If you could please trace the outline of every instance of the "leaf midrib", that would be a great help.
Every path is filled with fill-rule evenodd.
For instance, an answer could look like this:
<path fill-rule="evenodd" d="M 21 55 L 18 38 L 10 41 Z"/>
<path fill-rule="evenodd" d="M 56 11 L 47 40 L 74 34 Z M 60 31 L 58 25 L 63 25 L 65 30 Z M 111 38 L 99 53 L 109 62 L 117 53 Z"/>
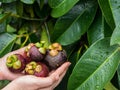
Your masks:
<path fill-rule="evenodd" d="M 51 8 L 55 9 L 61 6 L 66 0 L 63 0 L 60 4 L 55 7 L 53 7 Z"/>
<path fill-rule="evenodd" d="M 82 14 L 78 15 L 78 17 L 69 25 L 71 26 L 67 28 L 64 32 L 64 33 L 62 33 L 57 40 L 59 40 L 60 37 L 63 36 L 63 35 L 68 29 L 69 31 L 69 29 L 80 17 L 87 9 L 86 7 L 85 10 L 80 13 Z"/>
<path fill-rule="evenodd" d="M 94 73 L 90 75 L 82 84 L 76 88 L 76 90 L 79 89 L 80 86 L 81 86 L 89 80 L 90 78 L 91 77 L 96 74 L 96 73 L 100 68 L 101 70 L 101 66 L 102 68 L 104 66 L 107 61 L 108 63 L 109 58 L 110 58 L 120 49 L 118 48 L 113 52 L 115 53 L 113 53 L 107 58 L 105 60 L 99 67 L 99 68 L 98 68 L 93 72 Z"/>

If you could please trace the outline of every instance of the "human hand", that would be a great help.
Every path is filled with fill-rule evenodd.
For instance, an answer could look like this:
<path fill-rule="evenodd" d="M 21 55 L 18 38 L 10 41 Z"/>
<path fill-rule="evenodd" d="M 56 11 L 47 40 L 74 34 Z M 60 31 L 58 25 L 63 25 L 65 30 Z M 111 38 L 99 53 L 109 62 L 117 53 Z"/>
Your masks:
<path fill-rule="evenodd" d="M 15 51 L 13 51 L 5 55 L 4 57 L 0 58 L 0 80 L 13 80 L 18 77 L 24 75 L 21 73 L 22 74 L 18 73 L 20 74 L 16 73 L 13 73 L 9 71 L 6 65 L 6 61 L 7 57 L 13 54 L 18 54 L 16 53 L 22 54 L 24 52 L 25 48 L 26 47 L 19 49 Z"/>
<path fill-rule="evenodd" d="M 66 73 L 67 70 L 70 65 L 70 62 L 65 62 L 64 64 L 54 71 L 51 71 L 48 77 L 37 77 L 32 75 L 28 75 L 22 76 L 14 80 L 10 83 L 4 88 L 1 90 L 53 90 L 60 82 L 63 78 Z"/>

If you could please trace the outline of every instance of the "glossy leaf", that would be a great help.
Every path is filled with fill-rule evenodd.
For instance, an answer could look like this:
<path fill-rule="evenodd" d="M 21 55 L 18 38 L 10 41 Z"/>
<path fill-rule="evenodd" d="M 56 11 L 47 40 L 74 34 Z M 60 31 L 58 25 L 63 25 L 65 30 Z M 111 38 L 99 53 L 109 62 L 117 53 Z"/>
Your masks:
<path fill-rule="evenodd" d="M 116 26 L 120 24 L 120 17 L 119 19 L 120 15 L 120 0 L 109 0 L 109 1 L 112 11 L 115 22 L 115 24 Z"/>
<path fill-rule="evenodd" d="M 120 5 L 120 0 L 110 0 L 110 2 L 112 9 L 113 14 L 115 21 L 116 27 L 112 35 L 111 40 L 111 45 L 116 44 L 120 44 L 120 36 L 119 38 L 120 34 L 120 29 L 119 31 L 120 27 L 120 17 L 119 19 L 120 15 L 120 7 L 119 9 Z"/>
<path fill-rule="evenodd" d="M 0 80 L 0 89 L 4 88 L 10 81 L 6 80 Z"/>
<path fill-rule="evenodd" d="M 88 30 L 87 34 L 89 43 L 90 45 L 97 41 L 98 40 L 104 38 L 104 19 L 101 13 L 102 12 L 98 12 L 95 19 L 94 20 L 94 21 L 91 26 Z"/>
<path fill-rule="evenodd" d="M 113 32 L 113 31 L 106 21 L 104 19 L 104 36 L 107 37 L 111 37 L 111 36 Z"/>
<path fill-rule="evenodd" d="M 48 2 L 51 8 L 56 8 L 63 3 L 64 3 L 65 0 L 48 0 Z"/>
<path fill-rule="evenodd" d="M 110 38 L 106 38 L 101 40 L 100 40 L 95 43 L 92 45 L 91 46 L 83 55 L 78 62 L 74 68 L 72 73 L 69 79 L 68 86 L 68 90 L 101 90 L 103 89 L 105 84 L 109 81 L 110 81 L 114 74 L 116 70 L 118 65 L 119 65 L 120 58 L 120 54 L 119 47 L 118 45 L 110 46 Z"/>
<path fill-rule="evenodd" d="M 120 25 L 118 25 L 115 29 L 112 35 L 110 44 L 112 45 L 117 44 L 119 44 L 120 46 Z"/>
<path fill-rule="evenodd" d="M 96 1 L 95 0 L 91 0 L 85 1 L 83 0 L 78 4 L 66 15 L 58 19 L 57 23 L 55 24 L 55 28 L 54 32 L 52 36 L 53 41 L 56 41 L 62 44 L 63 45 L 67 45 L 75 42 L 80 39 L 81 35 L 83 35 L 88 29 L 93 20 L 96 13 L 97 7 Z"/>
<path fill-rule="evenodd" d="M 5 34 L 0 34 L 0 57 L 1 57 L 10 51 L 11 51 L 13 45 L 13 41 L 17 38 L 16 37 L 15 35 L 11 35 L 7 33 L 3 33 Z"/>
<path fill-rule="evenodd" d="M 119 87 L 120 90 L 120 63 L 117 70 L 118 77 L 118 81 Z"/>
<path fill-rule="evenodd" d="M 7 32 L 12 33 L 16 31 L 15 28 L 11 27 L 13 26 L 7 25 Z"/>
<path fill-rule="evenodd" d="M 115 25 L 113 15 L 111 10 L 111 6 L 110 5 L 109 0 L 104 1 L 106 0 L 98 0 L 99 5 L 101 9 L 103 16 L 104 14 L 105 19 L 110 27 L 113 29 L 115 28 Z"/>
<path fill-rule="evenodd" d="M 61 1 L 57 0 L 56 1 L 54 0 L 53 0 L 49 3 L 54 4 L 56 4 L 57 1 L 59 1 L 58 3 L 60 3 L 57 7 L 52 9 L 51 16 L 54 17 L 59 17 L 63 15 L 69 11 L 79 0 L 63 0 L 61 4 Z"/>
<path fill-rule="evenodd" d="M 33 4 L 35 0 L 19 0 L 22 2 L 26 4 Z"/>

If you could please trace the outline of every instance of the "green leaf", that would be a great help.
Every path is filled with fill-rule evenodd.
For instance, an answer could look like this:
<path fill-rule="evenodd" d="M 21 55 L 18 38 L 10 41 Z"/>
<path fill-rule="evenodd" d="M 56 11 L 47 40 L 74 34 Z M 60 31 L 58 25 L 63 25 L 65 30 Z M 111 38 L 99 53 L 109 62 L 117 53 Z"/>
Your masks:
<path fill-rule="evenodd" d="M 23 8 L 24 10 L 23 3 L 19 1 L 15 4 L 17 5 L 16 10 L 17 8 L 17 14 L 21 16 L 23 15 Z"/>
<path fill-rule="evenodd" d="M 120 46 L 120 25 L 117 25 L 112 35 L 110 44 L 112 45 L 117 44 L 119 44 Z"/>
<path fill-rule="evenodd" d="M 116 26 L 120 24 L 120 17 L 119 19 L 120 15 L 120 0 L 109 0 L 109 1 L 112 11 L 115 22 L 115 24 Z M 104 3 L 105 3 L 105 2 L 104 1 Z M 108 16 L 108 18 L 109 18 L 109 17 Z"/>
<path fill-rule="evenodd" d="M 6 14 L 0 14 L 0 23 L 1 23 L 8 18 L 11 14 L 12 13 L 8 13 Z"/>
<path fill-rule="evenodd" d="M 50 0 L 49 3 L 52 7 L 55 7 L 52 9 L 51 16 L 54 17 L 59 17 L 63 15 L 69 11 L 79 0 L 61 0 L 63 1 L 59 0 Z M 56 5 L 55 6 L 55 4 L 56 4 Z"/>
<path fill-rule="evenodd" d="M 98 40 L 104 38 L 104 19 L 101 13 L 102 12 L 98 12 L 94 20 L 94 21 L 88 30 L 87 34 L 89 43 L 90 45 L 97 41 Z"/>
<path fill-rule="evenodd" d="M 120 90 L 120 63 L 117 70 L 118 80 L 119 88 Z"/>
<path fill-rule="evenodd" d="M 0 83 L 0 89 L 4 88 L 10 81 L 6 80 L 1 80 Z"/>
<path fill-rule="evenodd" d="M 65 0 L 48 0 L 48 2 L 51 8 L 56 8 L 63 3 L 64 3 Z"/>
<path fill-rule="evenodd" d="M 9 25 L 7 25 L 7 32 L 11 33 L 16 32 L 16 29 Z"/>
<path fill-rule="evenodd" d="M 22 2 L 26 4 L 33 4 L 35 0 L 19 0 Z"/>
<path fill-rule="evenodd" d="M 1 33 L 5 32 L 6 28 L 6 20 L 1 23 L 0 24 L 0 33 Z"/>
<path fill-rule="evenodd" d="M 120 52 L 119 47 L 118 45 L 110 46 L 110 38 L 107 38 L 100 40 L 95 43 L 92 45 L 91 46 L 83 55 L 78 62 L 74 68 L 72 73 L 69 79 L 68 86 L 68 90 L 101 90 L 103 89 L 105 84 L 113 78 L 111 77 L 113 77 L 118 65 L 119 65 L 120 59 L 119 60 L 120 56 Z"/>
<path fill-rule="evenodd" d="M 111 37 L 111 36 L 113 32 L 113 31 L 106 21 L 104 19 L 104 36 L 107 37 Z"/>
<path fill-rule="evenodd" d="M 0 0 L 0 2 L 5 3 L 10 3 L 15 1 L 17 0 Z"/>
<path fill-rule="evenodd" d="M 42 28 L 41 35 L 41 41 L 45 41 L 45 45 L 44 45 L 47 49 L 50 44 L 51 44 L 50 41 L 50 37 L 48 29 L 46 22 Z"/>
<path fill-rule="evenodd" d="M 16 38 L 16 36 L 15 35 L 11 35 L 7 33 L 2 33 L 4 34 L 0 34 L 0 57 L 4 56 L 4 55 L 10 51 L 11 51 L 12 47 L 14 42 L 13 42 Z"/>
<path fill-rule="evenodd" d="M 67 45 L 75 42 L 81 38 L 81 34 L 82 35 L 87 31 L 93 20 L 96 13 L 97 7 L 97 2 L 94 0 L 87 0 L 89 1 L 80 0 L 82 1 L 78 3 L 67 15 L 63 16 L 56 21 L 58 22 L 56 22 L 54 31 L 52 35 L 52 40 L 55 41 L 56 41 L 62 44 L 63 45 Z"/>
<path fill-rule="evenodd" d="M 109 0 L 104 1 L 106 0 L 98 0 L 99 5 L 101 9 L 102 13 L 104 16 L 106 21 L 111 28 L 112 29 L 116 28 L 115 27 L 115 24 L 113 16 L 111 9 L 111 7 L 109 1 Z"/>

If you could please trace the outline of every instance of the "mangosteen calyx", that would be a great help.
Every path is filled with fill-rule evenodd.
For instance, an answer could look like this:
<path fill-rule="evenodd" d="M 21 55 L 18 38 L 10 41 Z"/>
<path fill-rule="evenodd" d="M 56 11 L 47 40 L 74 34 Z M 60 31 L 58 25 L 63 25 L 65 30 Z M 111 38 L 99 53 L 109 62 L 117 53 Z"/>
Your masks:
<path fill-rule="evenodd" d="M 31 62 L 26 65 L 25 72 L 26 74 L 33 75 L 40 77 L 44 77 L 48 76 L 49 71 L 48 67 L 44 64 L 39 62 L 35 62 L 33 61 Z"/>
<path fill-rule="evenodd" d="M 23 56 L 19 54 L 14 54 L 9 56 L 8 55 L 6 62 L 7 67 L 11 70 L 10 71 L 18 73 L 16 72 L 20 72 L 24 70 L 25 66 L 25 60 Z"/>

